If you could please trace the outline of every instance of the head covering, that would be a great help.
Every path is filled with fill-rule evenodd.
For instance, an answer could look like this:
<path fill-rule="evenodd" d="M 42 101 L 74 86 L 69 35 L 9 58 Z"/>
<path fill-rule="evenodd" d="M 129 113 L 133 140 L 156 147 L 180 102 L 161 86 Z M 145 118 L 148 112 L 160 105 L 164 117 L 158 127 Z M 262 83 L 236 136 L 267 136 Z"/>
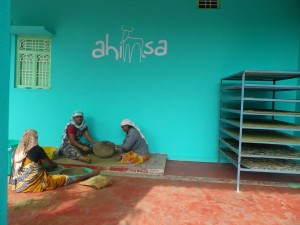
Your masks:
<path fill-rule="evenodd" d="M 71 124 L 73 125 L 80 130 L 84 130 L 86 127 L 86 121 L 85 123 L 83 112 L 82 112 L 78 110 L 77 110 L 73 112 L 71 118 L 70 117 L 68 125 Z M 74 118 L 77 116 L 82 116 L 83 118 L 82 123 L 79 125 L 77 125 Z"/>
<path fill-rule="evenodd" d="M 124 119 L 121 123 L 121 126 L 128 125 L 132 126 L 139 132 L 141 136 L 146 142 L 148 145 L 147 141 L 141 131 L 132 121 L 128 119 Z"/>
<path fill-rule="evenodd" d="M 62 143 L 67 136 L 67 132 L 66 131 L 69 124 L 70 126 L 70 124 L 74 126 L 80 130 L 83 131 L 87 126 L 85 121 L 83 112 L 78 110 L 77 110 L 73 112 L 71 117 L 70 117 L 69 121 L 65 127 L 62 139 Z M 75 119 L 76 116 L 82 116 L 83 118 L 82 123 L 79 125 L 76 124 Z"/>
<path fill-rule="evenodd" d="M 29 129 L 25 131 L 14 153 L 13 157 L 14 171 L 17 172 L 19 171 L 22 165 L 23 161 L 26 157 L 29 150 L 34 147 L 38 145 L 38 135 L 36 130 L 32 129 Z"/>
<path fill-rule="evenodd" d="M 73 118 L 77 116 L 82 116 L 83 118 L 83 112 L 82 112 L 78 110 L 77 110 L 73 112 L 72 116 Z"/>

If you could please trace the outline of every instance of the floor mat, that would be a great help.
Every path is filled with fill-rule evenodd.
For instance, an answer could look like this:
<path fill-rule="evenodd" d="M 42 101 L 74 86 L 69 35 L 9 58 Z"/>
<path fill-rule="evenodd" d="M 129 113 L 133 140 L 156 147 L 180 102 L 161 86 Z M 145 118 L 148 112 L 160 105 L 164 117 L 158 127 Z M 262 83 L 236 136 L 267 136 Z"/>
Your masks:
<path fill-rule="evenodd" d="M 119 160 L 120 156 L 119 154 L 115 154 L 115 155 L 109 158 L 104 159 L 100 158 L 95 155 L 91 155 L 92 159 L 92 163 L 87 164 L 78 160 L 74 160 L 66 158 L 58 157 L 56 154 L 54 160 L 57 163 L 62 165 L 66 167 L 70 167 L 79 166 L 91 168 L 98 168 L 102 170 L 115 171 L 115 172 L 138 173 L 142 173 L 154 175 L 164 175 L 167 156 L 166 154 L 152 153 L 149 159 L 144 164 L 138 165 L 133 165 L 121 164 Z"/>

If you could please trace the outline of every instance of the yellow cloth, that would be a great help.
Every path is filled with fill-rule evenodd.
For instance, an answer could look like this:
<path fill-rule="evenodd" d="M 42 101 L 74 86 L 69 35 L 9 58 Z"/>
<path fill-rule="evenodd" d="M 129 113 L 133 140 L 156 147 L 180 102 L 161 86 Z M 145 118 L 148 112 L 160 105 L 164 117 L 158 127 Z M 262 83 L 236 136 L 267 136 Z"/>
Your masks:
<path fill-rule="evenodd" d="M 150 155 L 141 155 L 137 153 L 130 151 L 131 152 L 124 153 L 122 154 L 122 158 L 121 163 L 126 164 L 132 164 L 137 165 L 142 164 L 147 160 L 149 159 Z"/>
<path fill-rule="evenodd" d="M 40 165 L 36 163 L 31 161 L 30 159 L 26 158 L 19 172 L 14 181 L 14 184 L 12 184 L 12 190 L 18 192 L 42 192 L 42 191 L 55 189 L 62 186 L 66 185 L 68 181 L 68 177 L 65 175 L 52 175 L 48 174 L 44 168 Z"/>

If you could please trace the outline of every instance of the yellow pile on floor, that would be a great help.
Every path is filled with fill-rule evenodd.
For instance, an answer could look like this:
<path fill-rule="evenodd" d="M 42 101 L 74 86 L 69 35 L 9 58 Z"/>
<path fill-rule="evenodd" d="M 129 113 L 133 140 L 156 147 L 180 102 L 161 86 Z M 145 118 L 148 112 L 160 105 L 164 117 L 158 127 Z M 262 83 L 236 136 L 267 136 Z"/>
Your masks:
<path fill-rule="evenodd" d="M 105 176 L 100 175 L 96 175 L 98 176 L 95 176 L 79 183 L 79 184 L 87 186 L 89 186 L 93 187 L 97 189 L 101 189 L 111 185 L 112 183 L 112 179 Z"/>

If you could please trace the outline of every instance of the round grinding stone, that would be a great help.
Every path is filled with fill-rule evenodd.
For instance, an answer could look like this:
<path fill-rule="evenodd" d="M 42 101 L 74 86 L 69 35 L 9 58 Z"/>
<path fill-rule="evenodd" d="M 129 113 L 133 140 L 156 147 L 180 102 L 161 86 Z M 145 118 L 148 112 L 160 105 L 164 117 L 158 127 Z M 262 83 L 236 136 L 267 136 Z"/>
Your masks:
<path fill-rule="evenodd" d="M 114 147 L 108 144 L 108 141 L 100 141 L 102 142 L 97 142 L 93 147 L 93 151 L 95 155 L 101 158 L 107 158 L 112 157 L 115 151 Z"/>

